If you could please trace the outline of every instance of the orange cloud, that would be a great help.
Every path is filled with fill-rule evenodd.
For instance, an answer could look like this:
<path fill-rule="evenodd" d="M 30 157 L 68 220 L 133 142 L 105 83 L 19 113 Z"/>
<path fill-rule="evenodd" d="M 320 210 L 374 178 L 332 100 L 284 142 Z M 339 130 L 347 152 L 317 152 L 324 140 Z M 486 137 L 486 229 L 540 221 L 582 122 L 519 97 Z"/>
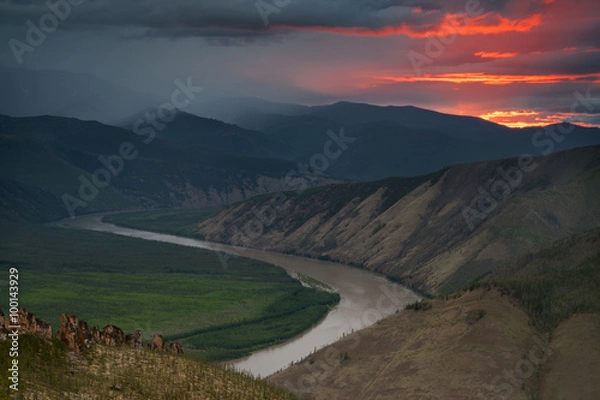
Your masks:
<path fill-rule="evenodd" d="M 420 30 L 405 24 L 377 29 L 350 27 L 335 27 L 317 26 L 305 27 L 279 26 L 278 28 L 297 30 L 305 30 L 338 34 L 343 35 L 366 36 L 376 36 L 405 35 L 412 38 L 427 38 L 432 36 L 445 37 L 456 35 L 460 36 L 479 35 L 493 35 L 512 32 L 528 32 L 535 27 L 541 25 L 542 19 L 540 14 L 534 14 L 526 18 L 519 20 L 512 20 L 495 13 L 487 13 L 477 17 L 470 17 L 465 14 L 451 14 L 445 15 L 443 19 L 439 24 L 428 29 Z"/>
<path fill-rule="evenodd" d="M 476 56 L 482 58 L 500 59 L 505 58 L 510 58 L 514 57 L 518 55 L 518 53 L 498 52 L 489 52 L 481 51 L 473 54 Z"/>
<path fill-rule="evenodd" d="M 573 81 L 583 81 L 593 83 L 600 83 L 600 76 L 593 74 L 575 74 L 571 75 L 561 74 L 539 75 L 508 75 L 488 74 L 481 72 L 473 73 L 458 73 L 436 74 L 426 74 L 419 76 L 376 76 L 371 78 L 381 85 L 406 82 L 410 83 L 419 82 L 443 82 L 460 84 L 463 83 L 478 83 L 490 85 L 505 85 L 515 83 L 538 84 L 548 84 Z"/>

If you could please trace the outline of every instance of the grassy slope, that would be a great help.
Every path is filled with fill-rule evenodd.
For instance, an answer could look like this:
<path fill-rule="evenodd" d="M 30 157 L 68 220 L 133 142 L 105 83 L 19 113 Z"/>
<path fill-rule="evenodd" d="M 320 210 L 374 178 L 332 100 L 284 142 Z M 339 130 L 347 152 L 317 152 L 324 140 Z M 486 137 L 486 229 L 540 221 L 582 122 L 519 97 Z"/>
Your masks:
<path fill-rule="evenodd" d="M 349 336 L 334 345 L 325 348 L 298 364 L 270 378 L 271 382 L 300 394 L 309 394 L 317 399 L 367 398 L 394 399 L 402 392 L 407 398 L 516 399 L 530 399 L 599 398 L 600 386 L 596 378 L 600 372 L 597 358 L 600 353 L 600 298 L 600 229 L 595 229 L 557 242 L 502 268 L 470 286 L 471 290 L 444 298 L 427 301 L 433 306 L 429 311 L 408 311 L 391 316 L 372 327 Z M 540 357 L 542 350 L 534 341 L 549 330 L 551 342 L 545 347 L 547 360 L 539 370 L 534 364 L 524 364 L 531 356 Z M 517 375 L 516 380 L 507 380 L 504 373 Z M 519 378 L 519 369 L 529 372 L 525 378 Z M 481 320 L 472 317 L 483 314 Z"/>
<path fill-rule="evenodd" d="M 154 332 L 170 336 L 176 335 L 184 344 L 203 350 L 197 354 L 211 359 L 232 358 L 244 355 L 253 350 L 280 342 L 308 328 L 338 301 L 339 296 L 303 287 L 282 269 L 268 264 L 243 258 L 228 259 L 228 269 L 223 268 L 214 252 L 97 233 L 19 224 L 5 224 L 0 232 L 0 262 L 4 267 L 17 266 L 21 273 L 20 289 L 21 303 L 57 328 L 59 313 L 73 313 L 92 324 L 103 326 L 111 322 L 128 332 L 140 328 L 148 339 Z M 204 341 L 197 330 L 219 327 L 220 342 Z M 272 322 L 254 335 L 239 336 L 240 329 L 255 331 L 266 317 Z M 7 304 L 4 291 L 2 304 Z"/>
<path fill-rule="evenodd" d="M 491 399 L 494 394 L 490 387 L 492 379 L 506 369 L 512 370 L 535 334 L 534 328 L 528 326 L 526 314 L 497 291 L 485 291 L 480 289 L 453 300 L 431 300 L 433 307 L 430 311 L 409 311 L 397 313 L 364 330 L 354 333 L 308 357 L 303 361 L 268 379 L 271 383 L 312 399 L 415 399 Z M 469 311 L 483 309 L 487 312 L 485 317 L 474 324 L 467 323 Z M 515 390 L 511 399 L 528 399 L 526 391 L 519 386 Z"/>
<path fill-rule="evenodd" d="M 69 357 L 63 344 L 55 340 L 53 344 L 43 342 L 32 336 L 23 336 L 21 340 L 21 352 L 19 358 L 20 374 L 19 399 L 35 399 L 42 398 L 48 400 L 81 399 L 114 399 L 141 400 L 150 399 L 163 400 L 212 399 L 217 400 L 253 399 L 274 400 L 295 399 L 296 397 L 285 391 L 270 386 L 263 381 L 253 379 L 244 375 L 225 370 L 215 365 L 186 358 L 123 347 L 117 348 L 98 346 L 89 350 L 80 358 Z M 8 366 L 8 359 L 3 356 L 0 360 L 0 399 L 8 399 L 6 373 Z M 5 355 L 8 351 L 8 342 L 0 342 L 0 351 Z"/>

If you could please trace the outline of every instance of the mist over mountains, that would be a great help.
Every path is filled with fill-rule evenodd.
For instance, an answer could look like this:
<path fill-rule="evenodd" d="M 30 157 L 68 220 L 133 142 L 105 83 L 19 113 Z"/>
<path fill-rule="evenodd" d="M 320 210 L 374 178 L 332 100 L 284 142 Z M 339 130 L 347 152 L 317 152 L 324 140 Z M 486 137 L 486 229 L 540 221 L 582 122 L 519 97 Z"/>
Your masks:
<path fill-rule="evenodd" d="M 213 99 L 201 93 L 185 102 L 186 108 L 180 111 L 171 103 L 103 81 L 90 75 L 51 71 L 5 70 L 0 81 L 0 88 L 5 93 L 0 104 L 0 139 L 2 143 L 2 167 L 3 197 L 11 212 L 37 220 L 66 216 L 65 211 L 75 214 L 130 208 L 222 206 L 267 192 L 296 190 L 341 181 L 368 181 L 397 176 L 407 177 L 430 174 L 452 165 L 505 158 L 526 154 L 537 156 L 600 143 L 600 129 L 565 124 L 536 128 L 512 129 L 477 118 L 451 115 L 409 106 L 389 107 L 343 102 L 322 106 L 305 106 L 270 102 L 254 98 Z M 124 143 L 131 160 L 119 154 Z"/>
<path fill-rule="evenodd" d="M 365 104 L 343 102 L 322 106 L 305 106 L 272 102 L 254 98 L 217 99 L 202 92 L 174 116 L 161 121 L 157 114 L 158 109 L 169 104 L 169 97 L 160 100 L 158 96 L 139 93 L 101 80 L 90 75 L 51 71 L 5 70 L 0 81 L 0 89 L 7 94 L 0 102 L 0 114 L 19 117 L 26 116 L 49 115 L 99 121 L 134 131 L 137 120 L 139 130 L 151 126 L 147 118 L 158 118 L 155 137 L 166 142 L 195 146 L 204 146 L 235 156 L 286 160 L 295 164 L 302 163 L 309 169 L 340 179 L 368 181 L 393 176 L 413 176 L 431 173 L 451 165 L 516 156 L 523 154 L 540 155 L 600 143 L 600 129 L 565 124 L 553 125 L 542 128 L 512 129 L 477 118 L 445 114 L 410 106 L 393 106 L 383 107 Z M 319 164 L 317 159 L 329 140 L 328 132 L 341 130 L 348 139 L 348 145 L 340 155 Z"/>

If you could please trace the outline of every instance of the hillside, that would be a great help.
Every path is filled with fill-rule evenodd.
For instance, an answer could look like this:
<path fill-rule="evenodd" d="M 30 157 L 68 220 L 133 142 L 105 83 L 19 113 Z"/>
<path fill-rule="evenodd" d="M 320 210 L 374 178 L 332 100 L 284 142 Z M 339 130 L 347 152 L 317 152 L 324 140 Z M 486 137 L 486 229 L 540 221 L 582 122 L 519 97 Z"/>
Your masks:
<path fill-rule="evenodd" d="M 222 368 L 216 365 L 166 353 L 160 353 L 126 347 L 109 347 L 98 344 L 81 355 L 70 353 L 63 343 L 56 339 L 52 342 L 47 342 L 34 335 L 27 335 L 20 338 L 22 349 L 19 359 L 20 373 L 19 392 L 23 399 L 63 400 L 68 399 L 125 399 L 129 400 L 206 399 L 266 399 L 271 400 L 296 399 L 293 395 L 283 390 L 272 387 L 264 382 Z M 6 379 L 5 372 L 8 368 L 8 358 L 2 357 L 0 363 L 2 367 L 2 386 L 0 398 L 6 399 Z M 4 354 L 8 353 L 8 341 L 0 341 L 0 349 Z"/>
<path fill-rule="evenodd" d="M 3 215 L 11 220 L 23 220 L 42 222 L 69 216 L 65 202 L 69 202 L 69 208 L 77 215 L 108 210 L 135 208 L 219 206 L 232 203 L 262 193 L 286 189 L 284 177 L 295 166 L 287 161 L 254 158 L 222 152 L 210 147 L 189 145 L 147 138 L 122 129 L 97 123 L 59 117 L 16 118 L 0 116 L 0 197 Z M 318 179 L 310 184 L 318 184 Z"/>
<path fill-rule="evenodd" d="M 432 176 L 406 179 L 396 178 L 371 183 L 337 185 L 274 197 L 265 196 L 231 206 L 212 218 L 199 224 L 196 232 L 208 240 L 335 260 L 384 273 L 415 288 L 431 294 L 453 292 L 471 280 L 510 260 L 558 239 L 596 227 L 600 224 L 600 147 L 589 147 L 532 159 L 510 159 L 455 166 Z M 489 205 L 481 193 L 489 193 L 493 188 L 500 191 Z"/>
<path fill-rule="evenodd" d="M 600 397 L 600 386 L 596 378 L 599 374 L 600 338 L 600 228 L 552 244 L 539 251 L 498 269 L 475 289 L 427 301 L 431 308 L 423 311 L 408 311 L 397 313 L 362 331 L 357 332 L 309 356 L 301 362 L 269 378 L 270 382 L 311 399 L 332 399 L 363 398 L 396 399 L 400 393 L 409 398 L 448 399 L 594 399 Z M 549 326 L 539 322 L 550 321 L 539 315 L 531 304 L 533 298 L 544 304 L 544 312 L 554 315 Z M 525 287 L 543 287 L 543 291 L 530 293 Z M 515 285 L 526 290 L 514 292 Z M 557 304 L 561 312 L 555 313 Z"/>
<path fill-rule="evenodd" d="M 390 106 L 384 107 L 367 104 L 340 102 L 323 106 L 287 108 L 277 107 L 263 111 L 257 106 L 249 110 L 237 106 L 238 117 L 229 119 L 241 126 L 262 131 L 272 138 L 292 146 L 300 153 L 300 157 L 309 159 L 321 148 L 327 139 L 326 131 L 343 129 L 348 137 L 355 139 L 327 172 L 341 179 L 368 181 L 394 176 L 413 176 L 431 173 L 450 165 L 518 156 L 524 153 L 539 155 L 581 147 L 600 144 L 600 129 L 565 124 L 536 128 L 512 129 L 475 117 L 446 114 L 411 106 Z"/>

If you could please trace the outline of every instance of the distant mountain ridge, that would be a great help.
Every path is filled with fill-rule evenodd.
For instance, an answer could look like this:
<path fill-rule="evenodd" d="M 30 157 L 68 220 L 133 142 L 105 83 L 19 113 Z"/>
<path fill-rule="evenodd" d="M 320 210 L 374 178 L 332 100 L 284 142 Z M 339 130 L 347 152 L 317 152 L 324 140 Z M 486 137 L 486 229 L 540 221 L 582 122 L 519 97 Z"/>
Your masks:
<path fill-rule="evenodd" d="M 361 103 L 339 102 L 330 105 L 308 106 L 274 102 L 251 97 L 215 99 L 213 95 L 202 92 L 186 105 L 185 109 L 156 134 L 160 138 L 178 144 L 208 147 L 237 156 L 285 160 L 309 166 L 314 157 L 318 157 L 328 140 L 328 132 L 344 130 L 346 135 L 357 140 L 327 166 L 325 173 L 339 179 L 369 181 L 395 176 L 414 176 L 428 174 L 451 165 L 511 157 L 523 154 L 544 155 L 574 148 L 600 144 L 600 129 L 563 124 L 539 128 L 512 129 L 476 117 L 452 115 L 410 106 L 379 106 Z M 5 95 L 0 101 L 0 114 L 15 116 L 55 115 L 102 122 L 133 129 L 132 124 L 141 117 L 140 110 L 155 110 L 169 99 L 134 91 L 89 75 L 68 72 L 3 69 L 0 78 L 0 89 Z"/>
<path fill-rule="evenodd" d="M 374 180 L 392 176 L 413 176 L 427 174 L 451 165 L 511 157 L 523 154 L 543 155 L 574 148 L 600 144 L 600 129 L 565 124 L 536 128 L 512 129 L 477 118 L 446 114 L 410 106 L 401 107 L 393 106 L 383 107 L 366 104 L 341 102 L 327 106 L 318 106 L 301 109 L 296 115 L 242 115 L 235 122 L 242 126 L 264 131 L 268 136 L 297 148 L 305 157 L 310 157 L 322 141 L 326 130 L 343 128 L 349 136 L 356 139 L 355 144 L 337 160 L 329 172 L 339 178 L 364 181 Z"/>
<path fill-rule="evenodd" d="M 172 119 L 165 123 L 160 122 L 161 129 L 155 129 L 156 137 L 165 141 L 176 143 L 187 146 L 197 146 L 213 148 L 223 153 L 245 157 L 283 159 L 293 159 L 295 155 L 292 149 L 259 131 L 251 130 L 210 118 L 204 118 L 180 110 L 176 110 Z M 149 129 L 143 125 L 139 125 L 139 121 L 145 121 L 148 115 L 152 115 L 155 111 L 151 109 L 141 112 L 121 123 L 123 127 L 131 131 Z M 145 126 L 150 126 L 147 122 Z"/>
<path fill-rule="evenodd" d="M 219 206 L 232 203 L 258 194 L 283 190 L 288 187 L 284 177 L 296 166 L 284 160 L 256 158 L 222 152 L 211 146 L 189 145 L 157 139 L 145 144 L 144 138 L 129 131 L 95 122 L 59 117 L 16 118 L 0 116 L 0 198 L 3 206 L 0 215 L 11 220 L 28 220 L 34 222 L 42 222 L 69 216 L 69 208 L 76 214 L 134 208 Z"/>

